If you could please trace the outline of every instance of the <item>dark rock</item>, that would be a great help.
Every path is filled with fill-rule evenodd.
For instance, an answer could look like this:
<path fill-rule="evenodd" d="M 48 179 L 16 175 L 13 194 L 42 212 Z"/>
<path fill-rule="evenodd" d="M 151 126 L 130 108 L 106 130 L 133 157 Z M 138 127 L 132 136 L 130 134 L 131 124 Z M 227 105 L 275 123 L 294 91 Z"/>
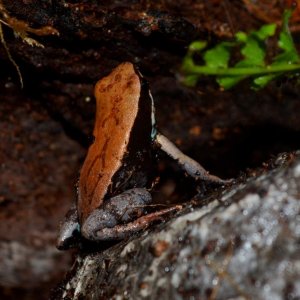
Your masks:
<path fill-rule="evenodd" d="M 61 125 L 52 119 L 40 103 L 27 99 L 23 94 L 19 93 L 13 84 L 1 82 L 2 91 L 0 105 L 0 198 L 0 299 L 13 294 L 12 298 L 23 297 L 26 290 L 27 297 L 46 298 L 50 290 L 49 286 L 53 286 L 64 273 L 71 261 L 70 254 L 59 252 L 55 247 L 57 228 L 75 195 L 75 185 L 82 151 L 79 145 L 70 140 L 65 134 Z"/>
<path fill-rule="evenodd" d="M 300 243 L 300 198 L 300 153 L 280 156 L 269 166 L 271 170 L 260 170 L 261 174 L 233 186 L 227 190 L 220 191 L 209 204 L 200 208 L 186 208 L 181 214 L 170 221 L 103 252 L 78 257 L 76 263 L 65 284 L 53 297 L 57 299 L 216 299 L 298 299 L 300 295 L 300 269 L 299 265 Z"/>

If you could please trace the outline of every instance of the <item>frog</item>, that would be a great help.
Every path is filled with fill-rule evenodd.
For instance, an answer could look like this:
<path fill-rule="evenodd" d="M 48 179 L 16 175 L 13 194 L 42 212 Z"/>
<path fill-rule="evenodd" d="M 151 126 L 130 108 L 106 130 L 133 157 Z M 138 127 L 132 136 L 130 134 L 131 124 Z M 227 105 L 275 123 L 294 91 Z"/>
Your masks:
<path fill-rule="evenodd" d="M 186 155 L 172 142 L 157 130 L 154 101 L 150 91 L 148 82 L 132 62 L 124 62 L 119 65 L 107 76 L 101 79 L 96 83 L 94 91 L 96 102 L 96 115 L 93 133 L 94 141 L 90 146 L 80 172 L 77 193 L 77 202 L 67 214 L 64 222 L 61 226 L 57 242 L 58 249 L 67 249 L 73 246 L 74 236 L 80 236 L 89 241 L 95 242 L 121 240 L 149 227 L 154 221 L 161 221 L 169 214 L 179 211 L 182 207 L 181 205 L 174 205 L 152 212 L 147 212 L 147 207 L 151 206 L 152 200 L 151 191 L 156 177 L 155 168 L 157 164 L 157 153 L 162 152 L 175 161 L 186 174 L 198 181 L 206 181 L 225 185 L 227 181 L 209 173 L 198 162 Z"/>

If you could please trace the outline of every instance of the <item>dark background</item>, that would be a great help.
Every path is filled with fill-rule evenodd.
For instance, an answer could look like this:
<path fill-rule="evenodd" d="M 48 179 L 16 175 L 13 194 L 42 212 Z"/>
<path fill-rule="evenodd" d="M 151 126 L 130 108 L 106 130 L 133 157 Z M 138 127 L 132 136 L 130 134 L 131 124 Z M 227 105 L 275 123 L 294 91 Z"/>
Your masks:
<path fill-rule="evenodd" d="M 277 80 L 258 93 L 251 90 L 246 82 L 227 92 L 220 91 L 214 80 L 205 78 L 200 81 L 196 89 L 190 89 L 180 84 L 180 65 L 188 44 L 197 38 L 206 40 L 212 45 L 221 40 L 230 39 L 234 33 L 241 30 L 248 31 L 268 22 L 280 23 L 284 7 L 290 5 L 292 1 L 261 1 L 257 4 L 246 1 L 101 1 L 100 5 L 95 1 L 18 1 L 0 0 L 0 16 L 4 37 L 0 51 L 0 271 L 0 299 L 47 299 L 50 291 L 62 279 L 72 263 L 72 252 L 58 252 L 55 247 L 56 234 L 59 224 L 75 196 L 75 187 L 82 162 L 91 138 L 94 116 L 93 86 L 98 79 L 110 72 L 112 68 L 124 61 L 134 62 L 149 81 L 155 101 L 159 128 L 184 151 L 205 166 L 210 172 L 226 178 L 235 177 L 251 168 L 255 168 L 278 153 L 299 148 L 300 122 L 297 112 L 300 108 L 298 85 L 293 80 Z M 24 83 L 22 90 L 16 70 L 5 49 L 4 44 L 19 67 Z M 298 33 L 298 10 L 296 9 L 292 21 L 291 28 L 296 41 Z M 178 181 L 172 174 L 172 169 L 165 168 L 163 172 L 162 179 Z M 42 44 L 44 48 L 27 45 L 25 34 Z"/>

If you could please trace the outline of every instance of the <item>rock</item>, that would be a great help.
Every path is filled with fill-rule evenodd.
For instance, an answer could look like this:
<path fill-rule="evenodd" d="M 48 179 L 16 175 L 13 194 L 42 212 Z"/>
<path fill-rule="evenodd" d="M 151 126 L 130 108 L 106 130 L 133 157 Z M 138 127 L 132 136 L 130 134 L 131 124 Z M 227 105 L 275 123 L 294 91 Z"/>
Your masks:
<path fill-rule="evenodd" d="M 223 299 L 300 299 L 300 200 L 300 153 L 287 155 L 281 155 L 268 165 L 268 170 L 260 170 L 260 175 L 248 179 L 239 183 L 210 197 L 212 201 L 203 207 L 194 207 L 190 205 L 180 214 L 168 222 L 160 225 L 102 252 L 78 256 L 74 267 L 66 281 L 53 295 L 53 299 Z"/>
<path fill-rule="evenodd" d="M 81 147 L 67 137 L 61 125 L 51 118 L 41 103 L 33 101 L 21 94 L 13 84 L 4 83 L 0 81 L 2 89 L 0 105 L 0 221 L 0 299 L 21 299 L 46 299 L 52 286 L 61 280 L 71 261 L 69 254 L 59 252 L 55 247 L 58 225 L 62 219 L 75 195 L 74 185 L 77 179 L 77 172 L 83 151 Z"/>

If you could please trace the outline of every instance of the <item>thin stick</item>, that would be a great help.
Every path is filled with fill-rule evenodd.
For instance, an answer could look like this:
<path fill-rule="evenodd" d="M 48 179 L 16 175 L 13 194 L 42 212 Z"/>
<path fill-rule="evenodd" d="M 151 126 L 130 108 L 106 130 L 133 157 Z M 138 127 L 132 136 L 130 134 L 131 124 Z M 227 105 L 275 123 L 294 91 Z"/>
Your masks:
<path fill-rule="evenodd" d="M 17 72 L 19 79 L 21 87 L 22 90 L 24 86 L 23 82 L 23 78 L 19 67 L 16 62 L 13 58 L 8 47 L 4 38 L 4 35 L 2 25 L 0 21 L 0 40 L 7 54 L 10 61 L 14 66 Z"/>

